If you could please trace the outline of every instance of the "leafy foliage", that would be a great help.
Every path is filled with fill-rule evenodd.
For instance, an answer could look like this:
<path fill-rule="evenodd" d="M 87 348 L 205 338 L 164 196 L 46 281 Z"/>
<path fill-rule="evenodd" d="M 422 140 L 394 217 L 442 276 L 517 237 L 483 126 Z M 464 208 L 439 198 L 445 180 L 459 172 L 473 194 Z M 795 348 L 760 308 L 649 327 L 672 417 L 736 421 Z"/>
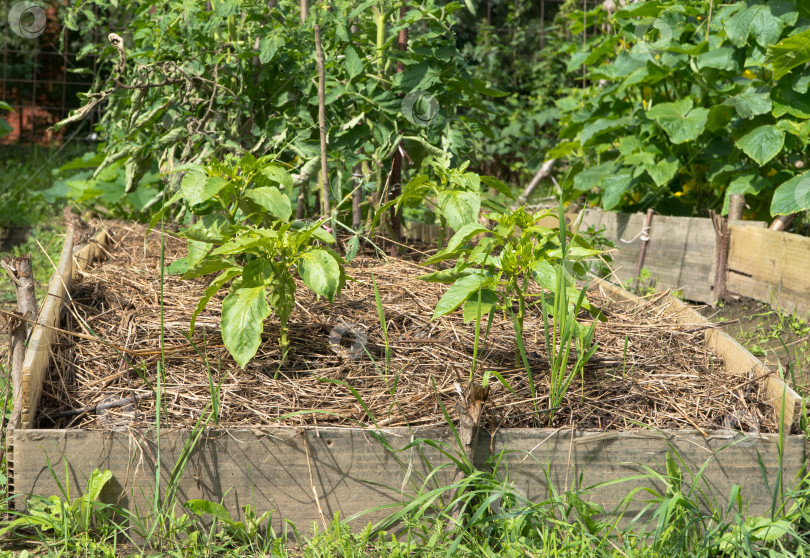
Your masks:
<path fill-rule="evenodd" d="M 509 187 L 494 177 L 480 176 L 476 173 L 468 171 L 469 161 L 455 168 L 449 167 L 449 156 L 434 159 L 433 174 L 438 180 L 433 179 L 429 174 L 420 174 L 411 179 L 402 189 L 402 194 L 381 208 L 381 212 L 390 207 L 395 207 L 398 211 L 410 207 L 430 207 L 429 212 L 438 216 L 443 236 L 448 226 L 457 232 L 468 224 L 477 223 L 482 206 L 495 210 L 505 210 L 504 198 L 513 198 Z M 496 192 L 495 196 L 489 195 L 487 187 Z M 444 236 L 439 241 L 440 248 L 444 246 Z"/>
<path fill-rule="evenodd" d="M 753 215 L 762 218 L 810 209 L 810 180 L 805 169 L 810 138 L 810 107 L 807 100 L 810 72 L 805 41 L 810 13 L 797 1 L 740 2 L 719 6 L 695 0 L 631 3 L 610 17 L 601 9 L 570 14 L 573 21 L 591 17 L 594 23 L 613 26 L 614 33 L 589 39 L 584 50 L 571 46 L 568 70 L 578 72 L 587 64 L 588 82 L 557 103 L 563 113 L 561 140 L 548 156 L 566 157 L 575 171 L 565 186 L 569 198 L 583 195 L 607 209 L 655 206 L 662 211 L 685 214 L 704 209 L 728 209 L 728 194 L 745 194 Z"/>
<path fill-rule="evenodd" d="M 266 512 L 258 517 L 250 505 L 241 506 L 245 516 L 245 521 L 240 521 L 233 519 L 225 507 L 218 503 L 206 500 L 196 499 L 190 499 L 184 504 L 187 509 L 196 515 L 202 517 L 210 517 L 222 525 L 221 537 L 230 539 L 238 545 L 249 545 L 263 538 L 262 531 L 262 524 L 266 523 L 266 530 L 269 531 L 271 512 Z"/>
<path fill-rule="evenodd" d="M 303 210 L 314 205 L 313 184 L 320 166 L 316 70 L 313 22 L 320 22 L 326 62 L 326 98 L 330 197 L 336 201 L 354 188 L 354 169 L 363 166 L 362 192 L 371 200 L 363 205 L 370 216 L 388 194 L 391 159 L 400 149 L 417 169 L 425 158 L 438 153 L 457 158 L 473 147 L 467 139 L 476 125 L 455 119 L 458 106 L 477 107 L 485 85 L 464 72 L 450 27 L 461 4 L 426 1 L 409 4 L 402 14 L 394 1 L 356 3 L 346 0 L 313 7 L 306 22 L 300 22 L 298 1 L 282 0 L 278 3 L 219 1 L 206 10 L 204 3 L 187 3 L 175 0 L 156 7 L 150 2 L 131 2 L 124 44 L 125 65 L 115 49 L 98 44 L 107 66 L 117 64 L 87 95 L 85 106 L 64 121 L 78 119 L 101 98 L 106 102 L 100 132 L 105 141 L 99 155 L 83 160 L 89 169 L 65 182 L 53 195 L 91 203 L 105 194 L 104 204 L 131 213 L 150 211 L 166 186 L 171 194 L 180 186 L 181 176 L 170 173 L 186 164 L 204 164 L 208 159 L 247 153 L 259 157 L 270 154 L 294 174 L 290 188 L 301 194 Z M 407 51 L 397 50 L 396 40 L 400 29 L 411 29 Z M 68 24 L 79 30 L 88 5 L 82 4 Z M 161 173 L 168 177 L 165 183 L 151 179 Z"/>
<path fill-rule="evenodd" d="M 255 354 L 261 342 L 265 319 L 274 311 L 281 321 L 280 344 L 285 359 L 288 350 L 287 325 L 295 300 L 295 272 L 311 290 L 332 301 L 346 283 L 342 257 L 323 243 L 332 243 L 335 239 L 321 227 L 323 222 L 292 221 L 292 206 L 287 193 L 293 180 L 285 168 L 267 157 L 257 159 L 249 154 L 229 162 L 213 161 L 206 166 L 186 165 L 179 190 L 153 219 L 154 226 L 163 212 L 182 199 L 200 219 L 179 233 L 188 239 L 188 256 L 170 265 L 170 270 L 187 279 L 217 273 L 194 310 L 190 327 L 193 334 L 196 318 L 216 293 L 230 283 L 229 293 L 222 302 L 221 329 L 224 345 L 242 368 Z"/>
<path fill-rule="evenodd" d="M 559 5 L 555 2 L 546 2 L 542 9 L 539 2 L 502 2 L 488 1 L 486 11 L 479 10 L 476 17 L 465 13 L 457 32 L 469 70 L 474 77 L 488 84 L 494 93 L 481 99 L 486 111 L 472 110 L 463 115 L 464 119 L 482 126 L 476 137 L 476 152 L 472 169 L 480 173 L 494 176 L 513 186 L 525 184 L 541 164 L 546 152 L 555 144 L 560 111 L 554 104 L 554 99 L 564 96 L 566 87 L 576 87 L 576 76 L 566 74 L 565 58 L 557 52 L 569 42 L 567 30 L 571 23 L 564 15 L 570 11 L 571 0 Z"/>
<path fill-rule="evenodd" d="M 101 491 L 113 476 L 109 470 L 102 471 L 94 468 L 89 478 L 84 493 L 79 497 L 71 500 L 68 495 L 63 499 L 55 495 L 48 498 L 34 498 L 28 501 L 28 514 L 19 517 L 11 521 L 0 530 L 0 534 L 24 528 L 34 528 L 44 532 L 52 532 L 56 538 L 70 537 L 85 533 L 101 524 L 106 524 L 110 518 L 108 507 L 100 502 Z"/>
<path fill-rule="evenodd" d="M 453 269 L 444 269 L 419 277 L 423 280 L 453 284 L 436 305 L 433 319 L 438 318 L 463 306 L 465 320 L 471 321 L 497 311 L 505 311 L 513 317 L 516 335 L 516 366 L 523 366 L 522 343 L 523 324 L 526 311 L 528 291 L 531 278 L 543 289 L 542 300 L 549 296 L 550 306 L 557 310 L 564 307 L 567 313 L 570 305 L 578 310 L 581 306 L 593 310 L 575 285 L 575 277 L 584 275 L 586 269 L 578 260 L 597 254 L 582 237 L 573 237 L 571 246 L 566 245 L 565 233 L 536 224 L 540 219 L 549 215 L 548 210 L 532 214 L 521 208 L 510 212 L 485 214 L 496 224 L 490 232 L 476 221 L 461 227 L 450 240 L 447 246 L 424 263 L 433 264 L 449 260 L 457 260 Z M 566 297 L 562 307 L 554 303 L 556 292 Z M 567 261 L 570 269 L 563 267 Z"/>

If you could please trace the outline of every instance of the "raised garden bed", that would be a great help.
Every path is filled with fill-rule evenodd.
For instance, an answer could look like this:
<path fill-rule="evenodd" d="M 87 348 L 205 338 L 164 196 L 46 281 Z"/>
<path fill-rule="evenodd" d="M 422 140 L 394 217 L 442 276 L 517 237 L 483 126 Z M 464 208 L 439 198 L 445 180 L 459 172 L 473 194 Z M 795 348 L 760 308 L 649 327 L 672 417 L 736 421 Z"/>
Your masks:
<path fill-rule="evenodd" d="M 432 322 L 433 306 L 447 287 L 415 280 L 425 269 L 409 258 L 385 261 L 361 255 L 346 269 L 351 280 L 333 305 L 300 288 L 290 327 L 292 352 L 281 366 L 276 323 L 268 321 L 262 348 L 243 371 L 229 358 L 218 335 L 219 300 L 214 299 L 198 320 L 191 344 L 187 338 L 189 319 L 206 281 L 181 281 L 173 275 L 160 279 L 160 235 L 137 225 L 103 222 L 100 240 L 109 239 L 102 251 L 97 243 L 83 249 L 105 252 L 106 261 L 85 264 L 75 278 L 69 255 L 63 259 L 61 284 L 72 292 L 61 330 L 39 327 L 45 347 L 31 347 L 40 362 L 50 353 L 50 366 L 29 367 L 23 421 L 11 438 L 13 486 L 17 493 L 54 493 L 58 490 L 46 466 L 68 460 L 72 487 L 81 487 L 93 467 L 110 468 L 116 477 L 104 497 L 141 510 L 151 497 L 158 454 L 166 482 L 195 424 L 210 415 L 212 392 L 219 394 L 218 409 L 194 451 L 179 487 L 179 497 L 221 500 L 235 513 L 246 502 L 304 524 L 340 512 L 343 517 L 376 505 L 401 501 L 401 490 L 409 490 L 405 472 L 426 470 L 413 452 L 391 453 L 374 436 L 383 436 L 395 450 L 422 436 L 449 441 L 443 408 L 454 418 L 457 385 L 465 382 L 472 365 L 473 329 L 454 314 Z M 514 334 L 506 320 L 498 319 L 480 354 L 480 370 L 498 370 L 515 392 L 495 383 L 485 409 L 479 457 L 506 447 L 509 476 L 530 498 L 544 496 L 549 478 L 559 490 L 591 485 L 637 473 L 640 465 L 663 466 L 667 449 L 676 449 L 694 473 L 711 458 L 703 476 L 710 493 L 723 500 L 733 484 L 742 484 L 754 514 L 769 507 L 774 489 L 761 475 L 759 454 L 772 480 L 781 462 L 783 478 L 792 479 L 801 468 L 805 453 L 804 436 L 788 436 L 779 445 L 778 422 L 795 431 L 802 400 L 758 360 L 680 301 L 664 293 L 644 300 L 600 281 L 588 292 L 592 302 L 604 310 L 609 320 L 596 326 L 599 349 L 581 377 L 577 379 L 548 424 L 547 366 L 540 311 L 531 310 L 525 322 L 527 348 L 535 386 L 533 394 L 524 368 L 514 368 Z M 156 451 L 155 373 L 163 354 L 166 364 L 161 415 L 161 449 Z M 623 490 L 601 487 L 590 495 L 610 512 L 630 489 L 653 481 L 635 480 Z M 372 285 L 372 272 L 378 286 L 388 328 L 389 364 Z M 184 243 L 168 234 L 164 238 L 167 263 L 184 254 Z M 448 462 L 436 450 L 424 449 L 433 466 Z M 451 467 L 435 479 L 450 482 Z M 58 305 L 59 293 L 45 304 Z"/>

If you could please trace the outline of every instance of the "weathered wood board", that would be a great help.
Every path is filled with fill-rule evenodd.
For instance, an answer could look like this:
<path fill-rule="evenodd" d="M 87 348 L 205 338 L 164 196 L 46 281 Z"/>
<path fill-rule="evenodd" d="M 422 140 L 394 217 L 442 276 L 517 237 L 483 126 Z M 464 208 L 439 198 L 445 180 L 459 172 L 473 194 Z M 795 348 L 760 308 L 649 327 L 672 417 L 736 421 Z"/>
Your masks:
<path fill-rule="evenodd" d="M 73 232 L 70 228 L 66 235 L 60 261 L 56 270 L 50 279 L 48 292 L 41 307 L 37 321 L 32 328 L 29 345 L 26 351 L 22 372 L 22 391 L 23 395 L 20 425 L 12 425 L 12 428 L 22 426 L 30 428 L 37 409 L 44 377 L 50 358 L 50 346 L 55 333 L 54 328 L 59 326 L 62 304 L 71 288 L 73 273 Z"/>
<path fill-rule="evenodd" d="M 39 313 L 37 323 L 33 326 L 29 344 L 23 365 L 22 380 L 23 402 L 20 425 L 15 427 L 32 428 L 41 394 L 41 388 L 50 357 L 50 346 L 60 322 L 61 311 L 70 291 L 75 273 L 88 262 L 98 258 L 101 250 L 100 246 L 106 242 L 106 234 L 103 230 L 96 234 L 90 242 L 74 248 L 73 240 L 74 234 L 72 229 L 68 229 L 58 267 L 50 279 L 48 292 Z"/>
<path fill-rule="evenodd" d="M 729 291 L 753 298 L 770 304 L 782 311 L 799 313 L 804 317 L 810 316 L 810 238 L 790 233 L 732 225 L 728 265 L 727 287 Z"/>
<path fill-rule="evenodd" d="M 711 219 L 655 215 L 651 224 L 647 251 L 644 266 L 658 282 L 657 289 L 681 289 L 685 299 L 706 303 L 714 303 L 717 297 L 714 292 L 716 265 L 716 235 Z M 615 278 L 624 283 L 633 279 L 641 243 L 640 236 L 645 217 L 643 213 L 630 214 L 609 212 L 589 208 L 585 211 L 581 226 L 586 227 L 591 225 L 606 229 L 605 236 L 615 243 L 616 250 L 612 252 Z M 738 230 L 765 226 L 763 222 L 736 222 Z"/>
<path fill-rule="evenodd" d="M 421 485 L 427 470 L 424 459 L 433 467 L 444 466 L 432 481 L 445 486 L 451 484 L 454 468 L 446 457 L 427 445 L 396 452 L 389 451 L 368 431 L 334 428 L 293 428 L 289 429 L 206 431 L 192 452 L 177 486 L 178 502 L 198 497 L 223 503 L 232 514 L 241 514 L 241 506 L 249 504 L 259 513 L 273 509 L 273 527 L 280 528 L 282 519 L 289 519 L 306 532 L 315 523 L 321 523 L 319 504 L 328 523 L 338 512 L 343 519 L 378 505 L 398 505 Z M 664 473 L 667 450 L 675 450 L 688 468 L 687 479 L 709 461 L 697 486 L 724 509 L 733 484 L 742 485 L 742 496 L 750 514 L 764 514 L 770 509 L 778 470 L 778 436 L 715 432 L 706 438 L 694 431 L 662 432 L 653 431 L 594 433 L 541 429 L 500 429 L 491 441 L 486 433 L 479 438 L 477 454 L 483 456 L 478 466 L 485 469 L 491 443 L 495 454 L 507 448 L 499 473 L 534 502 L 549 496 L 549 479 L 558 493 L 575 488 L 588 489 L 585 498 L 602 506 L 609 513 L 617 509 L 631 489 L 643 486 L 664 489 L 654 478 L 628 480 L 617 484 L 598 485 L 645 473 L 642 464 Z M 93 468 L 110 469 L 114 477 L 101 496 L 106 503 L 117 503 L 148 517 L 154 497 L 156 443 L 153 432 L 34 430 L 22 430 L 16 434 L 16 489 L 18 493 L 59 494 L 56 478 L 64 485 L 68 479 L 73 496 L 80 495 Z M 161 432 L 161 494 L 165 494 L 169 478 L 191 434 L 188 430 Z M 803 436 L 786 437 L 781 464 L 785 487 L 794 484 L 806 456 Z M 449 431 L 436 429 L 411 431 L 399 427 L 379 433 L 394 450 L 401 450 L 416 437 L 449 442 Z M 362 516 L 353 522 L 357 528 L 381 519 L 394 508 Z M 626 509 L 625 518 L 631 519 L 644 505 L 637 501 Z M 53 467 L 53 476 L 46 464 L 48 459 Z M 767 475 L 760 470 L 760 456 Z M 65 479 L 65 460 L 69 478 Z"/>

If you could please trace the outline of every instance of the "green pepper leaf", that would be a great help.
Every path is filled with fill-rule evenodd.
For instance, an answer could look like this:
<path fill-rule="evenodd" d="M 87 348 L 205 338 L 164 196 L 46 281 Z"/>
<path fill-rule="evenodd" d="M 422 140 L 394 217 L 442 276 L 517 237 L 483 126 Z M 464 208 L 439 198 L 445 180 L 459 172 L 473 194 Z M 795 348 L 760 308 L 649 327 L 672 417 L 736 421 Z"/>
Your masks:
<path fill-rule="evenodd" d="M 316 248 L 303 253 L 297 263 L 299 275 L 306 285 L 318 295 L 323 296 L 332 302 L 340 286 L 340 267 L 338 263 L 329 253 L 322 249 Z"/>
<path fill-rule="evenodd" d="M 266 287 L 260 287 L 242 288 L 230 294 L 222 302 L 221 331 L 224 344 L 239 366 L 243 368 L 256 353 L 261 342 L 261 334 L 264 328 L 264 321 L 272 312 L 266 298 Z"/>
<path fill-rule="evenodd" d="M 457 309 L 463 303 L 470 298 L 473 293 L 477 293 L 479 289 L 485 288 L 491 281 L 490 278 L 479 275 L 468 275 L 457 280 L 448 290 L 439 301 L 436 306 L 432 319 L 436 319 L 449 313 Z"/>

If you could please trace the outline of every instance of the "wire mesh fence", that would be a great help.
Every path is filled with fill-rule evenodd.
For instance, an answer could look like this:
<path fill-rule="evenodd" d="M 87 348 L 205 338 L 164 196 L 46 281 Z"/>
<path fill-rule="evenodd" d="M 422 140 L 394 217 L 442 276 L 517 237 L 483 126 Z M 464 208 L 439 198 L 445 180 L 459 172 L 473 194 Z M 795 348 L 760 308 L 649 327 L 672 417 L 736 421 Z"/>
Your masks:
<path fill-rule="evenodd" d="M 107 31 L 89 27 L 76 31 L 70 31 L 63 21 L 67 9 L 74 0 L 0 0 L 0 25 L 4 31 L 0 35 L 0 59 L 2 63 L 0 74 L 0 99 L 12 107 L 13 111 L 2 115 L 12 128 L 11 132 L 0 139 L 0 143 L 30 143 L 49 144 L 62 142 L 67 138 L 82 140 L 95 140 L 94 127 L 100 116 L 100 108 L 78 123 L 54 134 L 48 128 L 68 116 L 70 111 L 81 107 L 81 101 L 78 94 L 89 90 L 98 71 L 98 53 L 88 47 L 99 43 L 99 39 Z M 538 47 L 543 48 L 545 30 L 563 4 L 568 3 L 586 11 L 601 5 L 601 0 L 511 0 L 517 8 L 521 2 L 528 1 L 535 16 L 539 13 L 540 24 L 537 30 Z M 83 9 L 93 12 L 84 14 L 88 21 L 99 21 L 99 6 L 91 1 Z M 494 5 L 507 3 L 499 0 L 483 0 L 481 4 L 488 22 Z M 586 28 L 583 39 L 599 32 L 596 27 Z"/>
<path fill-rule="evenodd" d="M 1 139 L 3 143 L 32 143 L 49 144 L 69 138 L 89 139 L 98 116 L 94 114 L 80 124 L 54 134 L 48 130 L 53 124 L 66 117 L 70 111 L 82 105 L 77 93 L 85 92 L 91 87 L 97 68 L 97 55 L 93 53 L 80 53 L 82 46 L 98 40 L 97 30 L 82 34 L 69 30 L 62 20 L 68 0 L 47 3 L 24 0 L 0 0 L 0 14 L 3 31 L 0 35 L 0 58 L 2 65 L 0 72 L 0 99 L 12 107 L 13 111 L 4 113 L 3 117 L 11 127 L 12 131 Z"/>

